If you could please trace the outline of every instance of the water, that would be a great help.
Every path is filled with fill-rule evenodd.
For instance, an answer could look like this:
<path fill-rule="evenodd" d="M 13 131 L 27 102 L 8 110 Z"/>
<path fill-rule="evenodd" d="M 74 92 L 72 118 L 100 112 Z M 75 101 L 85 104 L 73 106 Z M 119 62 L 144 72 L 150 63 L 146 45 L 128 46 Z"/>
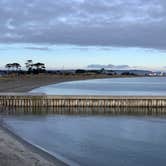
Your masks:
<path fill-rule="evenodd" d="M 166 116 L 161 114 L 166 111 L 165 108 L 94 108 L 64 108 L 40 108 L 39 110 L 35 110 L 32 108 L 17 109 L 9 112 L 5 110 L 9 114 L 2 117 L 9 128 L 25 139 L 45 149 L 56 156 L 60 156 L 67 161 L 71 161 L 79 165 L 88 166 L 135 166 L 165 166 L 166 160 L 165 156 L 166 152 Z M 166 96 L 166 77 L 145 78 L 126 78 L 100 79 L 68 82 L 51 85 L 35 89 L 31 92 L 43 92 L 47 94 L 68 95 L 161 95 Z M 89 114 L 83 114 L 86 110 Z M 55 112 L 59 112 L 59 114 L 55 114 Z"/>
<path fill-rule="evenodd" d="M 166 120 L 165 116 L 146 116 L 124 115 L 100 114 L 98 115 L 94 114 L 90 115 L 84 114 L 43 114 L 31 114 L 29 113 L 25 114 L 18 110 L 16 115 L 11 112 L 10 115 L 5 115 L 3 118 L 7 125 L 20 136 L 45 149 L 53 154 L 57 154 L 79 165 L 90 166 L 94 165 L 97 166 L 143 166 L 165 166 L 166 160 L 165 153 L 166 155 Z M 49 113 L 49 110 L 45 111 Z"/>
<path fill-rule="evenodd" d="M 140 77 L 138 78 L 120 78 L 100 79 L 77 81 L 67 82 L 46 86 L 32 90 L 32 92 L 42 92 L 47 94 L 68 95 L 135 95 L 145 95 L 166 96 L 166 77 Z"/>

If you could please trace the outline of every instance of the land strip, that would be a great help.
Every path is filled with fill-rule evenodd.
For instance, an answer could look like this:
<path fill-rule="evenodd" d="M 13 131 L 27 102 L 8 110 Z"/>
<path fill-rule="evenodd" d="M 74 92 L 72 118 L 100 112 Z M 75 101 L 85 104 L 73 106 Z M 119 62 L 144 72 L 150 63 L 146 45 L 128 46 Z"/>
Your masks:
<path fill-rule="evenodd" d="M 39 88 L 38 87 L 47 85 L 57 83 L 68 81 L 81 80 L 91 79 L 106 78 L 112 78 L 121 77 L 119 76 L 114 76 L 102 74 L 83 75 L 83 74 L 70 75 L 66 75 L 48 74 L 40 74 L 36 75 L 30 75 L 10 76 L 6 76 L 0 77 L 0 92 L 27 92 L 35 88 Z M 127 76 L 122 76 L 125 77 Z"/>

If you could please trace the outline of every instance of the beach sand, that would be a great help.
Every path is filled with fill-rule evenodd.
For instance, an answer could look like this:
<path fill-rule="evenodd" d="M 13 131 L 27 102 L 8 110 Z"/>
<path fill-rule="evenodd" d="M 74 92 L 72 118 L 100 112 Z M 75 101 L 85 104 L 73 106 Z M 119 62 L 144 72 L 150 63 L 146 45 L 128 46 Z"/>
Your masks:
<path fill-rule="evenodd" d="M 47 166 L 64 165 L 59 163 L 61 162 L 55 159 L 53 160 L 46 158 L 48 157 L 45 157 L 50 155 L 46 155 L 44 158 L 41 154 L 40 150 L 33 150 L 33 148 L 29 145 L 28 147 L 28 144 L 26 145 L 20 140 L 14 136 L 5 129 L 1 127 L 0 128 L 0 166 Z"/>
<path fill-rule="evenodd" d="M 18 139 L 11 133 L 7 130 L 2 127 L 0 127 L 0 166 L 48 166 L 59 165 L 63 165 L 60 161 L 55 159 L 50 161 L 47 159 L 52 157 L 47 157 L 50 155 L 40 155 L 42 154 L 40 150 L 35 150 L 29 144 L 29 146 L 24 143 L 19 139 Z M 0 92 L 27 92 L 35 88 L 42 86 L 66 81 L 79 80 L 87 79 L 100 78 L 105 78 L 109 76 L 101 75 L 57 75 L 45 74 L 41 74 L 39 75 L 20 75 L 19 77 L 15 76 L 8 76 L 0 77 Z"/>
<path fill-rule="evenodd" d="M 61 82 L 77 80 L 91 79 L 98 78 L 107 78 L 112 76 L 102 74 L 100 75 L 65 75 L 47 74 L 40 74 L 38 75 L 21 75 L 17 77 L 18 76 L 10 76 L 0 77 L 0 92 L 27 92 L 35 88 L 39 88 L 38 87 L 47 85 Z"/>

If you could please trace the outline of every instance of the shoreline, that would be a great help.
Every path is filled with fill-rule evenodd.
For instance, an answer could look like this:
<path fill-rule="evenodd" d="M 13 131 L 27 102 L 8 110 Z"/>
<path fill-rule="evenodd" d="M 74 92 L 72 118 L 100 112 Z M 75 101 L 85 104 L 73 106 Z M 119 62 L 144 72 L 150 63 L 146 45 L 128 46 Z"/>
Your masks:
<path fill-rule="evenodd" d="M 10 128 L 7 124 L 3 123 L 1 123 L 0 126 L 0 130 L 2 130 L 7 134 L 20 143 L 26 148 L 32 152 L 37 154 L 45 160 L 49 162 L 50 162 L 51 166 L 52 166 L 52 164 L 56 165 L 57 166 L 66 166 L 70 165 L 74 166 L 78 166 L 78 164 L 74 163 L 75 162 L 69 160 L 62 156 L 59 156 L 61 155 L 54 153 L 56 154 L 50 154 L 52 153 L 43 148 L 35 144 L 34 144 L 25 138 L 24 138 L 20 136 L 11 129 Z"/>
<path fill-rule="evenodd" d="M 45 150 L 31 143 L 27 140 L 19 136 L 15 133 L 10 128 L 5 125 L 0 125 L 0 132 L 3 132 L 4 134 L 9 136 L 11 140 L 15 141 L 14 142 L 13 146 L 17 145 L 15 150 L 22 149 L 21 145 L 22 146 L 23 146 L 26 151 L 27 152 L 25 153 L 29 153 L 29 155 L 26 154 L 26 157 L 28 156 L 29 159 L 29 157 L 32 158 L 28 161 L 28 165 L 29 164 L 35 165 L 36 161 L 38 161 L 38 165 L 42 166 L 46 166 L 44 165 L 47 164 L 50 166 L 55 166 L 53 165 L 60 166 L 67 166 L 68 164 L 64 162 L 63 161 L 58 159 Z M 24 154 L 21 157 L 20 154 L 18 153 L 24 153 L 25 151 L 24 150 L 14 151 L 16 152 L 15 155 L 18 156 L 16 155 L 20 156 L 20 158 L 20 159 L 22 158 L 23 160 L 23 162 L 20 166 L 25 164 L 26 165 L 27 161 L 25 161 L 27 158 L 23 159 L 24 157 L 25 157 Z M 8 159 L 7 163 L 8 161 L 7 165 L 6 165 L 5 161 L 2 161 L 0 158 L 0 162 L 3 162 L 5 166 L 11 165 L 12 166 L 19 166 L 18 162 L 17 164 L 13 163 L 13 161 L 9 159 Z M 10 148 L 12 148 L 11 146 Z M 25 162 L 24 164 L 24 160 Z M 1 165 L 2 166 L 3 164 Z"/>
<path fill-rule="evenodd" d="M 95 79 L 114 78 L 130 78 L 139 77 L 137 76 L 115 76 L 100 74 L 102 75 L 58 75 L 44 74 L 40 74 L 38 75 L 24 75 L 17 77 L 19 78 L 10 76 L 0 77 L 0 92 L 7 92 L 11 93 L 16 92 L 28 92 L 32 90 L 40 87 L 63 82 L 73 81 L 86 80 L 91 79 Z"/>
<path fill-rule="evenodd" d="M 54 156 L 28 142 L 22 138 L 20 137 L 8 128 L 4 126 L 1 123 L 0 128 L 0 165 L 3 166 L 23 166 L 21 165 L 27 166 L 31 165 L 34 166 L 38 165 L 39 166 L 46 166 L 44 165 L 53 166 L 64 166 L 68 165 L 66 164 L 62 161 L 61 161 Z"/>

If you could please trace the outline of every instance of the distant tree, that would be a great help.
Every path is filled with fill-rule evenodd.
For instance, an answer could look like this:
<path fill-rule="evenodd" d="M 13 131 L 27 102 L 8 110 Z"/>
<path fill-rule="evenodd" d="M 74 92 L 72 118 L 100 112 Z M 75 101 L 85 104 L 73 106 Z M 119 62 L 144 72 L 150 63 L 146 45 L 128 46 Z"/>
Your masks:
<path fill-rule="evenodd" d="M 77 74 L 81 74 L 86 73 L 86 71 L 82 69 L 78 69 L 74 72 Z"/>
<path fill-rule="evenodd" d="M 19 74 L 19 73 L 21 70 L 21 65 L 20 64 L 15 62 L 16 63 L 9 63 L 5 65 L 5 68 L 9 69 L 8 70 L 8 74 L 9 72 L 9 71 L 12 67 L 13 72 L 17 73 L 17 79 Z"/>
<path fill-rule="evenodd" d="M 9 71 L 12 67 L 12 69 L 17 71 L 21 69 L 21 65 L 18 63 L 9 63 L 5 65 L 5 68 L 9 69 L 7 70 Z"/>
<path fill-rule="evenodd" d="M 10 63 L 9 63 L 5 65 L 5 69 L 6 67 L 8 69 L 8 73 L 11 68 L 12 68 L 12 64 Z"/>
<path fill-rule="evenodd" d="M 33 71 L 36 73 L 40 73 L 44 72 L 46 68 L 44 63 L 36 62 L 38 63 L 33 64 Z"/>
<path fill-rule="evenodd" d="M 15 69 L 17 71 L 19 71 L 21 69 L 21 65 L 18 63 L 13 63 L 11 64 L 14 70 Z"/>
<path fill-rule="evenodd" d="M 26 68 L 27 68 L 27 72 L 30 74 L 31 73 L 36 74 L 40 73 L 45 72 L 46 66 L 45 68 L 45 64 L 40 62 L 35 63 L 34 64 L 32 60 L 27 60 L 25 64 Z"/>
<path fill-rule="evenodd" d="M 33 69 L 33 61 L 31 60 L 27 60 L 27 62 L 25 64 L 29 74 L 30 73 L 31 73 Z"/>
<path fill-rule="evenodd" d="M 127 75 L 136 76 L 136 74 L 131 72 L 124 72 L 120 74 L 123 75 Z"/>
<path fill-rule="evenodd" d="M 105 73 L 105 69 L 103 67 L 100 71 L 101 74 L 104 74 Z"/>

